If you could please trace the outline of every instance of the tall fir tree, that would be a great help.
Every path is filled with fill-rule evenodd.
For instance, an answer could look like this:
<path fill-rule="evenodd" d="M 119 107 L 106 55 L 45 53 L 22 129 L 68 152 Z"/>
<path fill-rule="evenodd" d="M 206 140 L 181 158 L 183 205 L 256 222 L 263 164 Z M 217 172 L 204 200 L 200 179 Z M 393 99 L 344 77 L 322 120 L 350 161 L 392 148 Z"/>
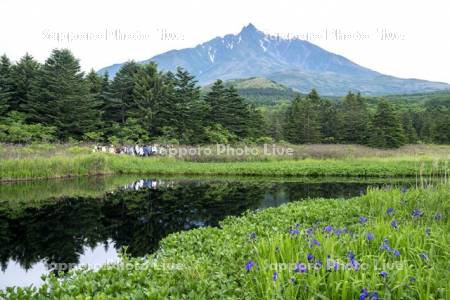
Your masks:
<path fill-rule="evenodd" d="M 35 60 L 31 55 L 27 54 L 21 58 L 18 63 L 12 66 L 11 71 L 11 76 L 14 88 L 14 93 L 12 98 L 10 102 L 10 110 L 22 112 L 26 112 L 26 108 L 30 100 L 33 87 L 35 86 L 39 75 L 40 67 L 40 63 Z"/>
<path fill-rule="evenodd" d="M 6 113 L 13 99 L 14 92 L 13 83 L 11 75 L 11 63 L 9 59 L 6 55 L 0 56 L 0 112 L 2 116 Z"/>
<path fill-rule="evenodd" d="M 99 122 L 98 117 L 98 106 L 95 100 L 90 96 L 88 83 L 84 80 L 84 73 L 80 71 L 80 66 L 78 61 L 68 49 L 55 49 L 40 70 L 36 84 L 31 92 L 30 100 L 26 106 L 26 110 L 28 114 L 28 119 L 32 122 L 55 126 L 58 130 L 58 135 L 60 139 L 64 139 L 71 138 L 78 139 L 82 138 L 85 133 L 96 130 Z"/>
<path fill-rule="evenodd" d="M 172 90 L 170 103 L 171 111 L 171 118 L 170 122 L 173 123 L 180 141 L 189 143 L 191 141 L 199 142 L 202 140 L 203 130 L 205 126 L 206 110 L 206 104 L 201 97 L 200 87 L 198 86 L 194 76 L 184 69 L 182 68 L 177 68 L 177 72 L 174 74 L 168 73 L 168 79 L 171 83 Z"/>
<path fill-rule="evenodd" d="M 417 141 L 417 134 L 415 129 L 413 126 L 412 116 L 412 112 L 410 110 L 403 112 L 401 116 L 402 120 L 402 125 L 404 133 L 406 143 L 416 143 Z"/>
<path fill-rule="evenodd" d="M 124 124 L 126 121 L 128 111 L 136 108 L 133 98 L 133 92 L 135 84 L 135 76 L 142 67 L 133 61 L 123 64 L 111 83 L 109 94 L 104 105 L 105 109 L 105 121 L 109 123 L 116 122 Z"/>
<path fill-rule="evenodd" d="M 344 142 L 349 143 L 364 144 L 366 140 L 368 126 L 369 116 L 366 106 L 360 94 L 361 93 L 356 94 L 349 92 L 345 98 L 342 105 L 342 137 Z"/>
<path fill-rule="evenodd" d="M 152 62 L 140 68 L 134 77 L 134 85 L 132 97 L 134 104 L 127 112 L 127 116 L 135 118 L 140 121 L 145 129 L 147 129 L 150 134 L 155 135 L 159 134 L 164 126 L 168 124 L 166 116 L 170 114 L 168 110 L 168 90 L 166 85 L 164 84 L 163 75 L 158 71 L 155 63 Z"/>
<path fill-rule="evenodd" d="M 302 98 L 299 94 L 294 100 L 288 109 L 286 115 L 286 120 L 284 132 L 285 137 L 289 142 L 301 144 L 310 143 L 319 143 L 321 140 L 321 136 L 319 118 L 317 111 L 316 99 L 314 93 L 311 97 Z"/>
<path fill-rule="evenodd" d="M 368 141 L 370 146 L 380 148 L 397 148 L 405 143 L 405 138 L 401 121 L 396 112 L 390 103 L 384 100 L 380 100 L 377 106 L 377 110 L 371 121 L 370 126 L 370 137 Z"/>

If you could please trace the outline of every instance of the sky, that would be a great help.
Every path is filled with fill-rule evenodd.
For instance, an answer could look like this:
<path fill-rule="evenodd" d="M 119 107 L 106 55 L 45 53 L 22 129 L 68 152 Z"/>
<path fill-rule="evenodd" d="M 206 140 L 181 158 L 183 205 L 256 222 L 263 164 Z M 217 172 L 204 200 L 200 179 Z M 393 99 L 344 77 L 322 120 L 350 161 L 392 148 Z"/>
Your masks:
<path fill-rule="evenodd" d="M 53 48 L 69 48 L 80 61 L 83 70 L 97 69 L 132 59 L 139 61 L 170 50 L 192 47 L 216 37 L 231 33 L 237 33 L 250 22 L 260 30 L 270 34 L 305 39 L 331 52 L 342 55 L 361 65 L 386 74 L 406 78 L 417 78 L 450 83 L 450 1 L 444 0 L 395 0 L 379 0 L 375 1 L 361 0 L 276 0 L 272 1 L 262 0 L 163 0 L 143 1 L 131 0 L 123 1 L 107 0 L 87 1 L 49 0 L 31 1 L 17 0 L 1 0 L 0 5 L 0 54 L 6 53 L 12 60 L 17 60 L 27 52 L 43 63 Z"/>

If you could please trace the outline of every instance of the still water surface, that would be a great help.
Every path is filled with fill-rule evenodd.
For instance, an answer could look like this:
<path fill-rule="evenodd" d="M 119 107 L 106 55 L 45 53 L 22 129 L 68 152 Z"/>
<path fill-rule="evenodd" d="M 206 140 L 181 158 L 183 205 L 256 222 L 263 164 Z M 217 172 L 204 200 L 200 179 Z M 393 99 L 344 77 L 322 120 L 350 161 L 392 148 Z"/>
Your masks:
<path fill-rule="evenodd" d="M 54 271 L 55 267 L 61 269 L 83 265 L 96 269 L 104 264 L 117 262 L 119 250 L 127 246 L 127 253 L 133 256 L 143 256 L 156 250 L 161 239 L 171 233 L 206 226 L 217 226 L 226 216 L 239 215 L 246 211 L 278 206 L 284 203 L 315 197 L 334 198 L 347 198 L 363 194 L 370 187 L 411 186 L 416 184 L 414 179 L 379 179 L 363 180 L 359 179 L 263 178 L 203 177 L 164 177 L 144 178 L 114 176 L 68 180 L 0 184 L 0 289 L 10 286 L 39 286 L 42 282 L 41 275 Z"/>

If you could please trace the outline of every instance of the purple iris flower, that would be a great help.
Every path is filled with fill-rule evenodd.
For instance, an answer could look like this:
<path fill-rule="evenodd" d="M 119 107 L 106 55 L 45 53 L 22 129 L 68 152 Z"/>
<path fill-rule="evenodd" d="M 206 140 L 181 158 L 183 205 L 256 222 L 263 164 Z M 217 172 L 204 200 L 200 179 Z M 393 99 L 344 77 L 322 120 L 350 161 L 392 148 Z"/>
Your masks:
<path fill-rule="evenodd" d="M 329 226 L 324 227 L 324 231 L 328 233 L 332 232 L 333 231 L 333 227 L 331 225 L 327 225 Z"/>
<path fill-rule="evenodd" d="M 297 278 L 293 277 L 291 278 L 290 279 L 291 284 L 292 283 L 296 283 L 296 279 Z"/>
<path fill-rule="evenodd" d="M 311 244 L 311 247 L 316 246 L 320 247 L 321 245 L 321 243 L 319 241 L 315 240 L 313 240 Z"/>
<path fill-rule="evenodd" d="M 278 277 L 278 273 L 276 272 L 274 272 L 273 275 L 272 279 L 273 277 L 273 281 L 277 281 Z"/>
<path fill-rule="evenodd" d="M 364 287 L 361 291 L 359 298 L 359 300 L 363 300 L 367 298 L 369 295 L 369 293 Z"/>
<path fill-rule="evenodd" d="M 388 214 L 386 215 L 392 216 L 394 212 L 394 209 L 392 208 L 388 208 L 386 212 Z"/>
<path fill-rule="evenodd" d="M 250 271 L 253 267 L 255 264 L 253 260 L 249 260 L 246 265 L 245 267 L 246 271 Z"/>
<path fill-rule="evenodd" d="M 399 251 L 397 250 L 393 250 L 393 252 L 394 256 L 399 257 L 401 255 Z"/>
<path fill-rule="evenodd" d="M 331 262 L 330 257 L 328 254 L 327 259 L 327 263 L 326 267 L 327 271 L 331 271 L 332 268 L 335 272 L 336 271 L 339 269 L 339 265 L 337 261 L 332 261 Z"/>
<path fill-rule="evenodd" d="M 398 221 L 397 220 L 393 220 L 391 223 L 391 225 L 394 229 L 398 229 Z"/>
<path fill-rule="evenodd" d="M 381 271 L 379 275 L 384 278 L 387 278 L 388 274 L 387 272 L 383 271 L 382 272 Z"/>
<path fill-rule="evenodd" d="M 297 263 L 293 271 L 296 273 L 306 273 L 307 271 L 307 267 L 302 263 Z"/>
<path fill-rule="evenodd" d="M 370 241 L 374 240 L 374 234 L 372 232 L 368 232 L 367 235 L 367 240 Z"/>
<path fill-rule="evenodd" d="M 291 235 L 298 235 L 300 233 L 299 229 L 293 229 L 291 227 L 289 231 Z"/>
<path fill-rule="evenodd" d="M 306 230 L 306 234 L 310 236 L 312 235 L 314 231 L 313 228 L 309 228 Z"/>
<path fill-rule="evenodd" d="M 354 253 L 351 251 L 349 251 L 347 255 L 350 260 L 353 260 L 355 257 Z"/>
<path fill-rule="evenodd" d="M 315 264 L 315 267 L 318 268 L 322 268 L 323 264 L 320 260 L 317 260 Z"/>
<path fill-rule="evenodd" d="M 360 223 L 361 223 L 363 224 L 367 222 L 367 218 L 363 216 L 362 215 L 359 219 Z"/>
<path fill-rule="evenodd" d="M 393 251 L 392 250 L 388 244 L 384 243 L 381 247 L 381 249 L 385 250 L 389 252 Z"/>
<path fill-rule="evenodd" d="M 256 239 L 256 234 L 257 233 L 254 232 L 250 233 L 250 239 Z"/>
<path fill-rule="evenodd" d="M 378 292 L 368 292 L 367 289 L 363 288 L 361 291 L 359 298 L 359 300 L 363 300 L 367 298 L 371 299 L 372 300 L 378 300 L 379 298 Z"/>
<path fill-rule="evenodd" d="M 340 236 L 343 232 L 343 230 L 339 229 L 338 228 L 335 232 L 335 233 L 339 238 Z"/>
<path fill-rule="evenodd" d="M 314 260 L 314 255 L 310 253 L 308 253 L 307 258 L 308 261 L 311 262 Z"/>
<path fill-rule="evenodd" d="M 413 216 L 411 217 L 417 218 L 422 216 L 423 214 L 423 212 L 422 211 L 418 209 L 414 209 L 411 214 Z"/>

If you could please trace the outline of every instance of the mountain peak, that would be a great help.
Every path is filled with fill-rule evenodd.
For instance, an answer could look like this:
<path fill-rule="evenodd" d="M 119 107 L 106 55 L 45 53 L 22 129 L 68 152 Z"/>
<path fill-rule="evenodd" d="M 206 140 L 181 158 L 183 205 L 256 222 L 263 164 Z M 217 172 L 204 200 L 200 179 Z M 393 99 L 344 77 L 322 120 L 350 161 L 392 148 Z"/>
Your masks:
<path fill-rule="evenodd" d="M 249 25 L 243 27 L 241 31 L 241 33 L 251 33 L 258 32 L 258 29 L 251 23 L 247 24 Z"/>
<path fill-rule="evenodd" d="M 417 92 L 450 89 L 450 85 L 446 84 L 416 80 L 406 80 L 385 75 L 359 65 L 342 56 L 327 51 L 313 44 L 302 40 L 273 39 L 250 23 L 243 27 L 239 35 L 231 34 L 216 38 L 191 48 L 167 52 L 153 57 L 143 62 L 155 61 L 161 70 L 168 71 L 175 71 L 179 66 L 186 69 L 197 78 L 200 84 L 208 84 L 219 78 L 223 80 L 246 78 L 258 76 L 273 80 L 302 92 L 308 92 L 315 87 L 322 95 L 344 95 L 350 90 L 356 90 L 367 95 L 374 95 Z M 99 71 L 100 75 L 107 71 L 113 77 L 121 65 L 114 65 Z"/>

